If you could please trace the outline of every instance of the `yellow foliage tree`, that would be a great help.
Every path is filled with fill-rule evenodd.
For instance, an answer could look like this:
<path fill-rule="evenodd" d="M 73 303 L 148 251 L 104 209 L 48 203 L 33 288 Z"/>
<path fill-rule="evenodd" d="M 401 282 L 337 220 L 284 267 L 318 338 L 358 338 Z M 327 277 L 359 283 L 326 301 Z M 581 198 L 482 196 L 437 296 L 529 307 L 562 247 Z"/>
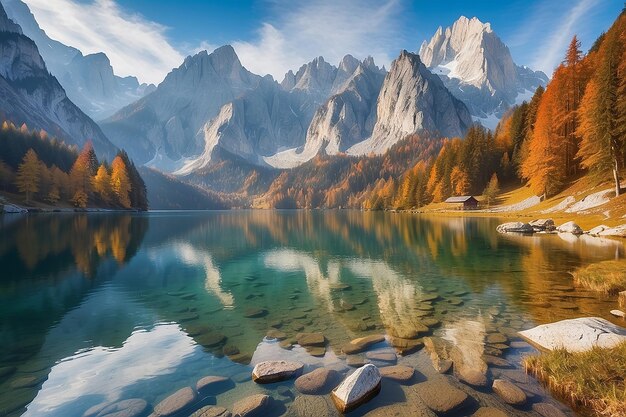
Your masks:
<path fill-rule="evenodd" d="M 36 153 L 33 149 L 29 149 L 25 155 L 21 164 L 19 165 L 16 180 L 16 185 L 19 191 L 26 195 L 26 202 L 29 202 L 32 195 L 38 192 L 40 181 L 40 162 Z"/>
<path fill-rule="evenodd" d="M 131 186 L 127 171 L 126 165 L 120 156 L 116 156 L 111 165 L 112 169 L 111 178 L 111 187 L 120 205 L 125 208 L 130 208 L 130 199 L 129 194 L 131 190 Z"/>

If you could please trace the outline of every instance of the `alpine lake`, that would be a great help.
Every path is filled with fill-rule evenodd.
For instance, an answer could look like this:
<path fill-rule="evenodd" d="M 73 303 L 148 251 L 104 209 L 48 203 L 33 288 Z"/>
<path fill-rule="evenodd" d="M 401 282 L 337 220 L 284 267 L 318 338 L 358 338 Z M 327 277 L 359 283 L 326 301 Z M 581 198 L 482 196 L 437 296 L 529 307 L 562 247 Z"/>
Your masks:
<path fill-rule="evenodd" d="M 510 416 L 541 416 L 531 405 L 548 402 L 568 416 L 582 415 L 551 396 L 521 365 L 521 357 L 538 352 L 517 336 L 517 331 L 566 318 L 598 316 L 624 326 L 624 321 L 609 314 L 617 299 L 574 287 L 570 272 L 589 263 L 626 256 L 622 241 L 571 235 L 498 235 L 499 218 L 447 218 L 399 213 L 344 211 L 221 211 L 209 212 L 89 213 L 61 213 L 0 216 L 0 416 L 101 416 L 104 405 L 135 398 L 145 405 L 140 415 L 148 416 L 165 398 L 188 386 L 193 396 L 176 416 L 188 416 L 205 405 L 215 405 L 232 411 L 237 402 L 259 393 L 270 397 L 260 416 L 339 416 L 328 392 L 320 395 L 302 395 L 291 380 L 263 385 L 251 381 L 251 369 L 265 359 L 303 362 L 305 373 L 320 367 L 336 370 L 341 379 L 366 362 L 382 367 L 398 364 L 416 368 L 412 379 L 402 383 L 383 377 L 380 393 L 348 415 L 389 416 L 436 416 L 422 387 L 430 381 L 440 381 L 443 388 L 434 394 L 445 399 L 448 387 L 468 394 L 464 405 L 447 416 L 471 416 L 480 407 L 495 407 Z M 443 375 L 435 370 L 429 351 L 421 344 L 426 336 L 446 341 L 470 362 L 477 358 L 486 360 L 488 379 L 500 378 L 514 382 L 529 397 L 525 405 L 514 407 L 505 403 L 488 388 L 476 388 L 460 380 L 453 370 Z M 341 347 L 355 338 L 377 334 L 386 338 L 358 354 L 344 355 Z M 196 391 L 196 383 L 205 376 L 227 377 L 225 387 L 210 393 Z M 298 334 L 322 332 L 323 346 L 300 346 Z"/>

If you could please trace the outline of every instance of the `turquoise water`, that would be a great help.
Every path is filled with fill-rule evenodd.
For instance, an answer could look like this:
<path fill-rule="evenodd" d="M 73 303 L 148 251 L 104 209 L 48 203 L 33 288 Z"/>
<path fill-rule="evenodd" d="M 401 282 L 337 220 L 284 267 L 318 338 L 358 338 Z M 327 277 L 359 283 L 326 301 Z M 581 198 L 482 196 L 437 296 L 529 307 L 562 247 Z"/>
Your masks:
<path fill-rule="evenodd" d="M 268 415 L 287 414 L 297 394 L 292 382 L 261 387 L 248 380 L 252 364 L 265 359 L 298 359 L 311 368 L 324 365 L 344 372 L 348 369 L 339 347 L 350 339 L 374 333 L 407 338 L 424 319 L 432 319 L 432 332 L 463 344 L 475 341 L 477 326 L 482 335 L 497 330 L 514 339 L 515 331 L 559 319 L 595 315 L 622 324 L 607 313 L 616 306 L 615 299 L 582 290 L 573 291 L 569 270 L 595 261 L 625 257 L 621 241 L 567 235 L 513 236 L 496 234 L 497 219 L 421 217 L 417 215 L 347 211 L 239 211 L 132 214 L 48 214 L 0 217 L 0 415 L 53 416 L 79 416 L 95 404 L 129 398 L 144 398 L 152 408 L 165 397 L 207 375 L 230 376 L 237 386 L 222 394 L 201 399 L 197 405 L 216 404 L 229 408 L 239 399 L 256 392 L 269 393 L 275 400 Z M 292 340 L 298 332 L 321 331 L 329 342 L 324 357 L 313 356 L 297 345 L 288 351 L 264 336 L 271 328 L 278 328 Z M 427 377 L 432 373 L 426 352 L 420 351 L 401 357 L 398 362 L 411 364 Z M 519 358 L 533 350 L 520 345 L 499 353 L 520 369 Z M 376 399 L 353 414 L 362 414 L 390 404 L 384 390 Z M 532 380 L 527 383 L 538 391 L 536 400 L 554 401 Z M 375 348 L 392 349 L 386 342 Z"/>

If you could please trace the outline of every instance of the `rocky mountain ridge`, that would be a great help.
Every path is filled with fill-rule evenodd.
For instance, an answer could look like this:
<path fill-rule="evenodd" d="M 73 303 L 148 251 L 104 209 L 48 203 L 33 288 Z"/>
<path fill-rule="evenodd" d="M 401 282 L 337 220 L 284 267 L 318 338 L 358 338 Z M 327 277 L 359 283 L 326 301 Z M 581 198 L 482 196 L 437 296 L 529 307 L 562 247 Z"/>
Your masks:
<path fill-rule="evenodd" d="M 97 153 L 105 158 L 114 156 L 116 149 L 102 132 L 99 126 L 79 109 L 67 96 L 55 77 L 49 73 L 35 43 L 22 33 L 21 27 L 9 19 L 4 9 L 0 3 L 0 112 L 4 118 L 18 125 L 25 123 L 31 129 L 43 129 L 50 135 L 80 147 L 88 140 L 92 141 Z"/>
<path fill-rule="evenodd" d="M 1 0 L 9 17 L 20 25 L 25 35 L 35 42 L 49 70 L 58 80 L 65 90 L 68 97 L 86 113 L 95 120 L 101 120 L 109 116 L 124 106 L 137 100 L 154 89 L 154 85 L 140 84 L 136 77 L 120 77 L 115 75 L 108 57 L 103 53 L 97 53 L 85 55 L 79 50 L 50 38 L 40 27 L 27 5 L 22 0 Z"/>
<path fill-rule="evenodd" d="M 444 29 L 440 26 L 429 42 L 424 41 L 420 47 L 419 54 L 425 65 L 442 79 L 449 90 L 466 104 L 475 118 L 491 128 L 495 127 L 494 123 L 513 105 L 532 94 L 539 85 L 545 86 L 549 80 L 544 73 L 515 64 L 508 48 L 493 31 L 489 23 L 483 23 L 476 17 L 469 19 L 462 15 L 452 26 Z"/>

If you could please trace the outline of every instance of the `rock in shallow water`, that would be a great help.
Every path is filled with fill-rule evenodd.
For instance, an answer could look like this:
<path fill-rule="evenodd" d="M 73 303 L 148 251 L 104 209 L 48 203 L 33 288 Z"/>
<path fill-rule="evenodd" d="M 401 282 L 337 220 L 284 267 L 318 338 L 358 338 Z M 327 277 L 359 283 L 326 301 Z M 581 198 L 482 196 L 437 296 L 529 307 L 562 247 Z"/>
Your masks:
<path fill-rule="evenodd" d="M 263 412 L 265 408 L 269 405 L 270 401 L 270 396 L 262 394 L 257 394 L 245 398 L 236 402 L 233 406 L 233 414 L 240 417 L 263 416 Z"/>
<path fill-rule="evenodd" d="M 537 403 L 532 405 L 532 410 L 544 417 L 566 417 L 566 414 L 553 405 L 548 403 Z"/>
<path fill-rule="evenodd" d="M 359 338 L 355 339 L 348 343 L 343 345 L 342 348 L 343 353 L 348 354 L 353 354 L 362 352 L 366 350 L 369 346 L 385 341 L 385 337 L 382 335 L 372 335 Z"/>
<path fill-rule="evenodd" d="M 252 377 L 255 382 L 263 384 L 276 382 L 289 379 L 300 375 L 303 369 L 303 364 L 299 362 L 283 361 L 267 361 L 256 364 L 252 372 Z"/>
<path fill-rule="evenodd" d="M 154 409 L 154 416 L 166 417 L 175 415 L 193 404 L 197 398 L 196 392 L 190 387 L 185 387 L 172 394 L 159 403 Z"/>
<path fill-rule="evenodd" d="M 146 401 L 142 399 L 127 399 L 109 405 L 103 408 L 97 415 L 97 417 L 137 417 L 143 415 L 146 410 L 148 405 Z"/>
<path fill-rule="evenodd" d="M 206 376 L 197 381 L 196 386 L 197 391 L 208 394 L 213 394 L 213 395 L 224 392 L 234 387 L 234 383 L 230 378 L 221 376 Z"/>
<path fill-rule="evenodd" d="M 222 407 L 212 406 L 206 406 L 192 413 L 189 417 L 231 417 L 232 415 L 228 410 Z"/>
<path fill-rule="evenodd" d="M 417 385 L 416 389 L 419 396 L 426 405 L 433 411 L 438 414 L 447 414 L 460 409 L 464 407 L 468 398 L 466 393 L 453 386 L 442 377 L 440 377 L 435 380 L 431 380 Z"/>
<path fill-rule="evenodd" d="M 471 416 L 474 417 L 508 417 L 508 414 L 498 409 L 490 407 L 481 407 Z"/>
<path fill-rule="evenodd" d="M 401 365 L 395 365 L 381 368 L 380 371 L 381 377 L 389 379 L 395 381 L 395 382 L 406 383 L 412 380 L 416 370 L 412 367 Z"/>
<path fill-rule="evenodd" d="M 368 364 L 356 370 L 356 371 L 344 379 L 342 383 L 335 389 L 331 392 L 331 397 L 337 408 L 341 412 L 345 413 L 355 409 L 359 406 L 377 395 L 380 390 L 381 376 L 377 366 Z"/>
<path fill-rule="evenodd" d="M 507 403 L 513 405 L 519 406 L 525 404 L 527 399 L 526 394 L 518 387 L 512 383 L 508 381 L 501 379 L 497 379 L 493 381 L 493 391 L 503 400 Z"/>
<path fill-rule="evenodd" d="M 541 325 L 531 329 L 519 332 L 522 337 L 532 343 L 546 350 L 552 350 L 563 348 L 570 352 L 577 352 L 590 350 L 594 347 L 609 348 L 613 347 L 622 342 L 626 341 L 626 329 L 615 325 L 604 319 L 595 317 L 581 318 L 564 320 L 549 324 Z"/>
<path fill-rule="evenodd" d="M 318 333 L 299 333 L 296 337 L 298 344 L 303 347 L 308 346 L 316 346 L 320 347 L 325 345 L 326 342 L 325 337 L 322 333 L 316 332 Z"/>
<path fill-rule="evenodd" d="M 329 393 L 337 384 L 340 378 L 340 374 L 334 370 L 323 368 L 318 368 L 311 372 L 301 376 L 296 379 L 295 384 L 296 389 L 303 394 L 314 395 L 321 395 Z"/>

